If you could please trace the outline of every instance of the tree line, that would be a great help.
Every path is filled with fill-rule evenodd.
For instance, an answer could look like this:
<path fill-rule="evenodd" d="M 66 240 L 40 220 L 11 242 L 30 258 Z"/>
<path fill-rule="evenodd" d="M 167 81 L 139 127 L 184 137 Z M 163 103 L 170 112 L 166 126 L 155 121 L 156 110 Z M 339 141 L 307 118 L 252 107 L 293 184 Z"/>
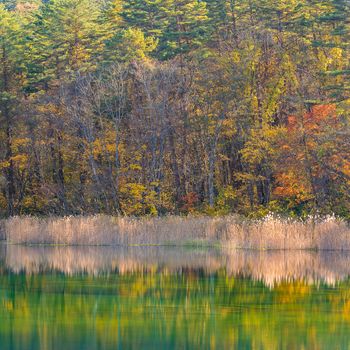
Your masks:
<path fill-rule="evenodd" d="M 73 0 L 1 0 L 0 9 L 0 215 L 68 215 L 102 213 L 117 215 L 154 215 L 190 213 L 224 214 L 234 212 L 252 216 L 260 216 L 273 212 L 297 216 L 334 213 L 349 218 L 350 202 L 350 95 L 350 3 L 344 0 Z"/>

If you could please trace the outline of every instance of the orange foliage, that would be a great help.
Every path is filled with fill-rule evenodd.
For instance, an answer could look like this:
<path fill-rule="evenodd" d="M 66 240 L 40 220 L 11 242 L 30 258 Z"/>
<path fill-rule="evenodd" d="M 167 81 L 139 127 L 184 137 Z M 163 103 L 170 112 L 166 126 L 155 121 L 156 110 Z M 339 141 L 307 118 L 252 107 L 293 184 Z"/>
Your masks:
<path fill-rule="evenodd" d="M 321 126 L 333 126 L 337 123 L 336 114 L 336 107 L 333 105 L 320 105 L 312 107 L 311 112 L 304 114 L 304 125 L 307 132 L 318 133 L 321 131 Z"/>
<path fill-rule="evenodd" d="M 297 120 L 296 116 L 292 115 L 290 115 L 289 117 L 288 115 L 287 127 L 289 131 L 294 130 L 296 128 L 297 124 Z"/>
<path fill-rule="evenodd" d="M 304 127 L 307 131 L 313 131 L 317 132 L 321 124 L 334 125 L 337 121 L 336 106 L 333 104 L 325 104 L 321 105 L 316 105 L 312 107 L 310 112 L 305 113 L 300 121 L 300 122 Z M 298 117 L 293 115 L 288 116 L 287 127 L 289 131 L 296 130 L 298 125 Z"/>
<path fill-rule="evenodd" d="M 305 186 L 298 175 L 292 172 L 285 173 L 280 173 L 276 174 L 276 181 L 278 185 L 274 190 L 273 193 L 275 196 L 285 198 L 295 198 L 296 203 L 304 201 L 310 199 L 310 194 L 308 190 Z"/>
<path fill-rule="evenodd" d="M 196 193 L 192 192 L 191 192 L 186 195 L 182 197 L 183 205 L 181 208 L 181 210 L 187 212 L 192 212 L 195 208 L 196 203 L 197 205 L 198 200 L 198 196 Z"/>

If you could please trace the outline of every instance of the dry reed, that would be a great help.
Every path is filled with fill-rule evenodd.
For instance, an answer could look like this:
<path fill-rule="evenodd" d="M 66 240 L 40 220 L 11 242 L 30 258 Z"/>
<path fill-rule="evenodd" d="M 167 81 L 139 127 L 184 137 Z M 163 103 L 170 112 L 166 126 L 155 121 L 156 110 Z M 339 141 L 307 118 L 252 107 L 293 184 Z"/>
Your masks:
<path fill-rule="evenodd" d="M 256 221 L 243 220 L 237 216 L 217 217 L 180 217 L 172 216 L 161 218 L 144 218 L 140 219 L 124 217 L 119 218 L 100 215 L 95 216 L 86 216 L 55 218 L 14 217 L 5 221 L 5 231 L 7 242 L 21 244 L 53 244 L 76 245 L 151 245 L 155 244 L 160 245 L 172 244 L 176 245 L 197 244 L 219 244 L 226 247 L 252 249 L 306 249 L 329 250 L 350 250 L 350 230 L 347 223 L 332 216 L 319 220 L 312 219 L 304 221 L 278 218 L 273 216 L 269 216 L 262 220 Z"/>

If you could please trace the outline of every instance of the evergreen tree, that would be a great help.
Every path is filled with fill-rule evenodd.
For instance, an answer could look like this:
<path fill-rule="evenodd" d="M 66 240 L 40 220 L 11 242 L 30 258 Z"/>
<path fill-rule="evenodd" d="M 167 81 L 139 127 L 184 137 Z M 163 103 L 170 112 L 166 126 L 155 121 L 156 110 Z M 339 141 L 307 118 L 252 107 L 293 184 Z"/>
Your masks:
<path fill-rule="evenodd" d="M 196 0 L 173 0 L 171 4 L 166 8 L 166 12 L 169 22 L 159 42 L 158 49 L 159 57 L 163 59 L 168 59 L 178 55 L 183 55 L 199 48 L 208 40 L 208 36 L 210 32 L 208 13 L 205 2 L 201 2 Z"/>
<path fill-rule="evenodd" d="M 36 56 L 37 62 L 42 68 L 42 73 L 41 78 L 43 81 L 58 80 L 69 77 L 72 73 L 90 71 L 96 68 L 97 63 L 100 59 L 106 33 L 103 29 L 103 25 L 99 21 L 101 13 L 99 8 L 96 2 L 89 0 L 55 0 L 43 4 L 35 24 L 33 39 L 34 47 L 33 57 Z"/>
<path fill-rule="evenodd" d="M 339 101 L 349 99 L 350 97 L 349 91 L 350 87 L 350 5 L 349 1 L 343 0 L 332 0 L 331 3 L 332 7 L 327 13 L 319 17 L 319 20 L 322 25 L 326 26 L 328 32 L 322 41 L 317 41 L 313 44 L 329 49 L 331 56 L 335 57 L 327 68 L 325 73 L 332 82 L 331 84 L 327 83 L 327 89 L 331 91 L 331 97 Z"/>
<path fill-rule="evenodd" d="M 172 6 L 172 0 L 125 0 L 121 14 L 121 15 L 124 20 L 125 25 L 129 27 L 141 29 L 143 33 L 147 36 L 152 36 L 155 38 L 160 38 L 162 35 L 169 22 L 167 14 L 168 9 Z"/>
<path fill-rule="evenodd" d="M 24 51 L 20 21 L 15 12 L 7 11 L 4 5 L 0 4 L 0 134 L 4 148 L 0 160 L 0 169 L 3 173 L 6 181 L 6 186 L 4 190 L 7 201 L 7 211 L 8 215 L 12 215 L 16 213 L 15 200 L 16 193 L 15 172 L 15 165 L 13 157 L 13 152 L 14 130 L 18 115 L 23 86 L 25 81 L 25 66 L 22 59 Z"/>

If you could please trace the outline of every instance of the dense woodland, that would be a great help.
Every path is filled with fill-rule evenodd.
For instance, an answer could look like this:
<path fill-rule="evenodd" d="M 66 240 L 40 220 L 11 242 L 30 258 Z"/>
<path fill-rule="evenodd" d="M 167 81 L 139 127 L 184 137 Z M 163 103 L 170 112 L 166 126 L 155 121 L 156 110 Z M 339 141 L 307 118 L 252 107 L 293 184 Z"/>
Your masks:
<path fill-rule="evenodd" d="M 66 215 L 103 213 L 117 215 L 154 215 L 191 213 L 224 214 L 232 212 L 253 216 L 274 212 L 291 215 L 331 214 L 350 217 L 350 4 L 347 0 L 74 0 L 27 1 L 1 0 L 0 9 L 0 215 Z"/>

